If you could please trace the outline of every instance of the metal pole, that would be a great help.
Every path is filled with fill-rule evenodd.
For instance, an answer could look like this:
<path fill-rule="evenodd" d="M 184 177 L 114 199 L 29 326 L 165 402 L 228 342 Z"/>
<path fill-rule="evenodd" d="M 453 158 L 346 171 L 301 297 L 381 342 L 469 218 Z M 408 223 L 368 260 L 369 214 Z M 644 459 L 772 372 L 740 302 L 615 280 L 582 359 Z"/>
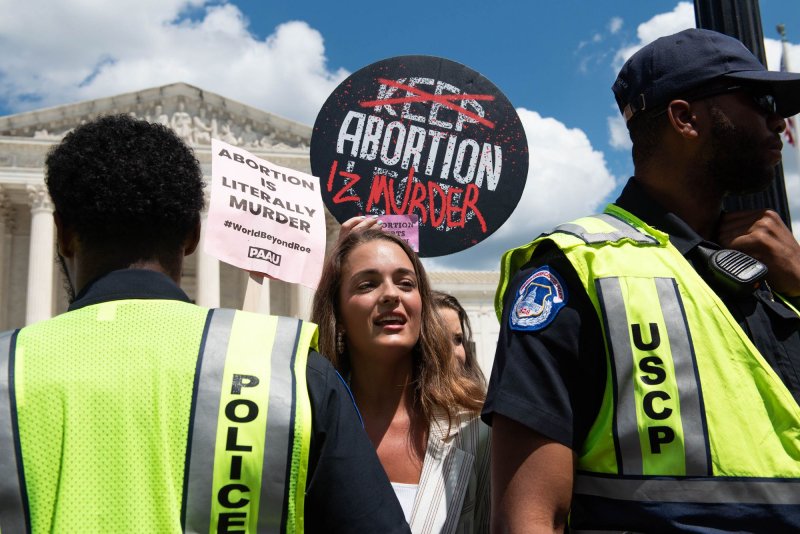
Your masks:
<path fill-rule="evenodd" d="M 694 0 L 696 27 L 717 31 L 739 39 L 763 64 L 767 66 L 758 0 Z M 725 208 L 731 211 L 768 208 L 777 212 L 791 230 L 791 221 L 786 192 L 782 165 L 778 164 L 775 171 L 775 179 L 767 191 L 746 195 L 730 195 L 725 200 Z"/>

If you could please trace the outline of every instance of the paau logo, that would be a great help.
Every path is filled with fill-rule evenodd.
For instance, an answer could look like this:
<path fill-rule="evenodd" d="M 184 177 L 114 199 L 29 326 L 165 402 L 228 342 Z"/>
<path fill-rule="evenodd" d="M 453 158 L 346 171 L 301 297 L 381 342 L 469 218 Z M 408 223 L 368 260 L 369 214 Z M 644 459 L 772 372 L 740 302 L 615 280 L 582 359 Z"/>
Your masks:
<path fill-rule="evenodd" d="M 266 261 L 276 266 L 280 266 L 281 260 L 281 255 L 266 249 L 250 246 L 248 252 L 248 258 L 254 258 Z"/>

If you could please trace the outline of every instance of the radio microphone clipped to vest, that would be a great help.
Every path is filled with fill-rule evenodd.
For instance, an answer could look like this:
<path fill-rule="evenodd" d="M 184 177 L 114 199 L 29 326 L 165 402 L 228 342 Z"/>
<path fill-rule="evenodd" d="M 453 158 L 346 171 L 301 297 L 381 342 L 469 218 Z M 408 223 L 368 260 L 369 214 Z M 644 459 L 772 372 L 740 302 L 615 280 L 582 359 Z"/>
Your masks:
<path fill-rule="evenodd" d="M 759 287 L 761 281 L 765 278 L 768 271 L 766 265 L 741 251 L 726 249 L 715 250 L 710 248 L 698 245 L 697 249 L 704 259 L 709 272 L 715 283 L 729 292 L 736 294 L 751 293 Z"/>

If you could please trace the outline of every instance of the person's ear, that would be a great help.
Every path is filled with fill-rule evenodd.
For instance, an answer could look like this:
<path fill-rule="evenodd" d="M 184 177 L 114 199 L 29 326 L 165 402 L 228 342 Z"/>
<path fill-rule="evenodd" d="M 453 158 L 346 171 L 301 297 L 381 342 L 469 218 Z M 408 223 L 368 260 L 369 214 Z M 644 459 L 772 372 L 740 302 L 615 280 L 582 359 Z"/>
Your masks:
<path fill-rule="evenodd" d="M 192 254 L 196 249 L 198 245 L 200 240 L 201 230 L 201 225 L 200 218 L 198 217 L 195 224 L 184 242 L 184 256 L 188 256 Z"/>
<path fill-rule="evenodd" d="M 686 139 L 693 139 L 699 137 L 699 132 L 697 126 L 697 117 L 695 111 L 690 103 L 684 100 L 672 100 L 667 107 L 667 115 L 672 129 L 681 136 Z"/>
<path fill-rule="evenodd" d="M 54 221 L 56 229 L 56 240 L 58 252 L 65 258 L 71 258 L 75 255 L 77 247 L 77 235 L 72 227 L 66 224 L 58 212 L 54 212 Z"/>

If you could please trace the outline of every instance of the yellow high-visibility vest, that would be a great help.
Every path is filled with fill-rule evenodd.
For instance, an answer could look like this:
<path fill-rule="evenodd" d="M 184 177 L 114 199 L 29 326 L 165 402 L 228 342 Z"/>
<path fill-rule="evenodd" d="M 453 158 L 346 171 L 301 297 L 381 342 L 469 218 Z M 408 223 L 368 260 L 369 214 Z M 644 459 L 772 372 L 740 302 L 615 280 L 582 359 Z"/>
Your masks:
<path fill-rule="evenodd" d="M 211 310 L 173 300 L 119 300 L 88 306 L 0 336 L 0 528 L 4 534 L 22 532 L 303 532 L 305 491 L 311 431 L 311 408 L 306 383 L 306 365 L 309 348 L 316 348 L 317 326 L 302 321 L 223 309 Z"/>
<path fill-rule="evenodd" d="M 712 526 L 728 520 L 734 525 L 738 517 L 767 517 L 777 529 L 800 527 L 800 408 L 784 383 L 756 348 L 717 295 L 670 242 L 668 237 L 619 207 L 611 204 L 602 215 L 580 218 L 503 255 L 500 282 L 495 302 L 500 307 L 511 276 L 530 260 L 536 247 L 546 239 L 556 244 L 575 268 L 602 326 L 606 346 L 597 347 L 598 356 L 607 358 L 606 386 L 601 408 L 579 453 L 570 526 L 580 529 L 628 529 L 632 518 L 653 528 L 674 528 L 684 520 Z"/>

